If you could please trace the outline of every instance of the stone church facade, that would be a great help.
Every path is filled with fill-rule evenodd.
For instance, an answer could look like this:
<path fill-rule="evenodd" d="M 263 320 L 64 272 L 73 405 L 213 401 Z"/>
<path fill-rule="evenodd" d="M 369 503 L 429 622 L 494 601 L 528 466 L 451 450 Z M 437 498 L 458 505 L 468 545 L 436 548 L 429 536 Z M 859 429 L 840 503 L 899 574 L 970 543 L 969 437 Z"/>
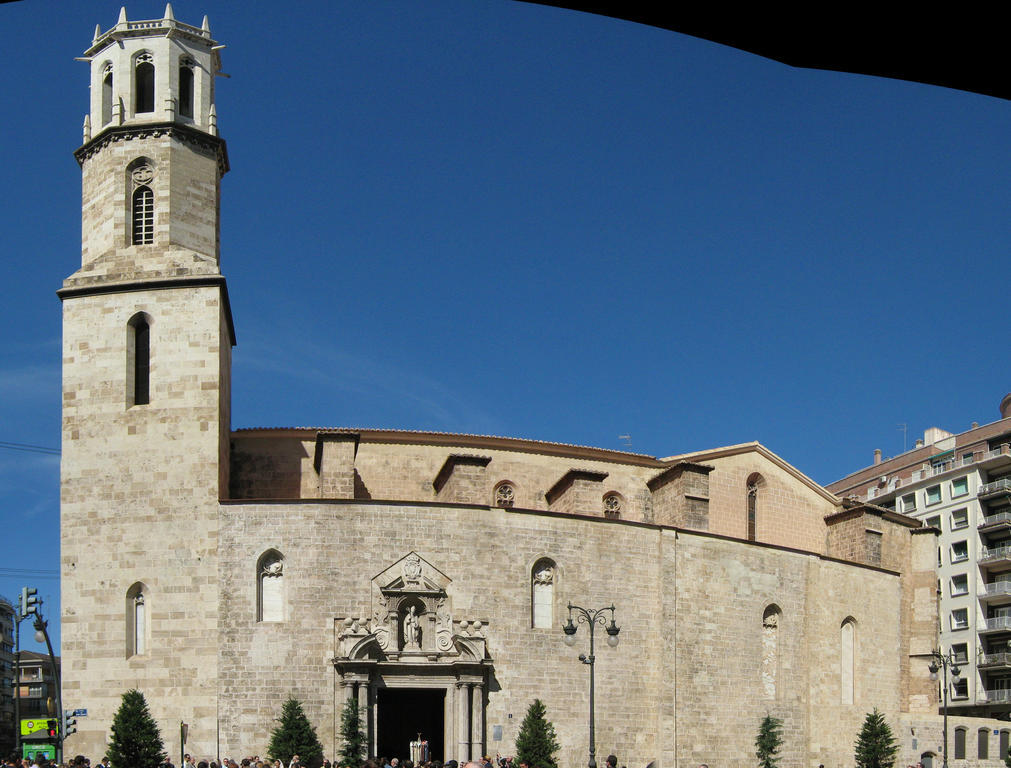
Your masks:
<path fill-rule="evenodd" d="M 82 263 L 59 291 L 63 308 L 62 594 L 64 705 L 89 709 L 66 751 L 100 757 L 123 691 L 143 690 L 172 754 L 179 754 L 179 722 L 189 725 L 186 751 L 205 758 L 264 754 L 274 719 L 289 694 L 301 699 L 329 755 L 337 749 L 340 708 L 352 696 L 361 704 L 373 753 L 407 756 L 407 742 L 421 732 L 437 759 L 512 753 L 522 717 L 534 697 L 543 700 L 561 741 L 560 765 L 578 765 L 586 760 L 588 709 L 585 626 L 571 649 L 561 643 L 568 604 L 614 607 L 620 642 L 613 650 L 596 637 L 596 731 L 599 754 L 617 753 L 623 764 L 721 768 L 750 760 L 760 719 L 769 713 L 784 720 L 783 768 L 848 764 L 862 717 L 875 706 L 887 714 L 901 743 L 900 764 L 929 760 L 941 750 L 937 689 L 922 657 L 936 645 L 935 531 L 898 513 L 838 499 L 756 442 L 668 458 L 518 439 L 424 432 L 314 428 L 233 430 L 230 421 L 230 357 L 235 335 L 219 258 L 219 196 L 229 157 L 217 130 L 213 87 L 221 50 L 208 27 L 179 23 L 168 7 L 162 20 L 129 21 L 124 10 L 113 28 L 96 31 L 90 48 L 91 102 L 77 158 L 82 170 Z M 991 758 L 967 762 L 997 766 L 1007 724 L 974 720 L 966 726 L 992 740 Z"/>

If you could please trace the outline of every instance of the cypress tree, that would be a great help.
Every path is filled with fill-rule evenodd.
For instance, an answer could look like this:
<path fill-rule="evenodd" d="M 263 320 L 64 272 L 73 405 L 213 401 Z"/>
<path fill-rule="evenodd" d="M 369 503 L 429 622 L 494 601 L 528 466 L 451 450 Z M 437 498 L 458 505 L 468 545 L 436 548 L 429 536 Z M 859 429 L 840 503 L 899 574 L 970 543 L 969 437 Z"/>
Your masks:
<path fill-rule="evenodd" d="M 545 706 L 539 699 L 535 699 L 528 709 L 520 729 L 516 742 L 516 752 L 515 763 L 525 762 L 532 768 L 558 768 L 554 756 L 559 748 L 554 727 L 545 717 L 546 711 Z"/>
<path fill-rule="evenodd" d="M 157 768 L 165 759 L 164 747 L 157 724 L 150 713 L 143 694 L 135 688 L 123 694 L 120 707 L 114 717 L 111 727 L 111 734 L 107 752 L 112 768 Z"/>
<path fill-rule="evenodd" d="M 322 763 L 322 746 L 313 727 L 308 720 L 299 701 L 293 697 L 289 697 L 282 706 L 281 716 L 275 720 L 279 724 L 272 732 L 268 753 L 271 759 L 280 759 L 286 765 L 290 763 L 293 755 L 299 755 L 301 764 L 314 768 Z"/>
<path fill-rule="evenodd" d="M 898 747 L 890 727 L 881 713 L 875 708 L 872 713 L 868 713 L 855 744 L 855 759 L 857 768 L 893 768 Z"/>
<path fill-rule="evenodd" d="M 357 698 L 351 697 L 342 708 L 339 733 L 343 743 L 338 753 L 337 759 L 340 766 L 349 766 L 355 768 L 361 764 L 364 759 L 367 746 L 366 737 L 363 731 L 363 724 Z"/>
<path fill-rule="evenodd" d="M 779 760 L 778 754 L 783 741 L 781 733 L 782 720 L 767 714 L 760 724 L 760 729 L 755 742 L 757 756 L 760 768 L 776 768 Z"/>

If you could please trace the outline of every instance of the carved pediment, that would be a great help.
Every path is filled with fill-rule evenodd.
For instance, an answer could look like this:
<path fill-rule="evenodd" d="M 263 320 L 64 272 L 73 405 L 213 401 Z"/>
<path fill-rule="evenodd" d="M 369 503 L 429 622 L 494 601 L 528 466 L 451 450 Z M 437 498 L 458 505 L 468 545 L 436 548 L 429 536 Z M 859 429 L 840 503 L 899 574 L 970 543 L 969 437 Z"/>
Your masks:
<path fill-rule="evenodd" d="M 445 595 L 451 579 L 415 552 L 412 551 L 372 578 L 372 583 L 385 595 L 421 594 L 434 595 Z"/>

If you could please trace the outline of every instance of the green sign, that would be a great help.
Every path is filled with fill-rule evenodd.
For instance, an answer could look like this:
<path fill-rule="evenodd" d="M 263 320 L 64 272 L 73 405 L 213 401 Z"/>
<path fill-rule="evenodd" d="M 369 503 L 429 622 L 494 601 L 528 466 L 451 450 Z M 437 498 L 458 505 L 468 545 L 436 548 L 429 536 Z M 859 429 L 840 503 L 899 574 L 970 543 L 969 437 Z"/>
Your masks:
<path fill-rule="evenodd" d="M 36 734 L 41 732 L 44 735 L 48 729 L 48 718 L 37 718 L 35 719 L 22 719 L 21 722 L 20 732 L 23 736 Z"/>
<path fill-rule="evenodd" d="M 56 748 L 54 745 L 36 742 L 22 744 L 22 757 L 32 761 L 37 757 L 42 757 L 50 761 L 55 760 Z"/>

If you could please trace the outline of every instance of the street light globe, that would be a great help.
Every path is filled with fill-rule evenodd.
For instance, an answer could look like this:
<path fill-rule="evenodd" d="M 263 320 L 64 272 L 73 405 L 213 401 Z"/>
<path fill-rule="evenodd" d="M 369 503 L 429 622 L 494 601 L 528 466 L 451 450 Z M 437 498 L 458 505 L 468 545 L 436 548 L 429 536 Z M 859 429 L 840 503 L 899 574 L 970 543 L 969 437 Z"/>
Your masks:
<path fill-rule="evenodd" d="M 565 632 L 562 639 L 566 646 L 571 647 L 575 645 L 576 639 L 575 633 L 570 634 Z"/>
<path fill-rule="evenodd" d="M 34 638 L 36 642 L 40 643 L 44 643 L 46 640 L 46 635 L 41 629 L 37 629 L 34 634 Z"/>
<path fill-rule="evenodd" d="M 613 648 L 617 646 L 619 642 L 619 638 L 617 634 L 609 634 L 606 642 L 609 647 Z"/>

